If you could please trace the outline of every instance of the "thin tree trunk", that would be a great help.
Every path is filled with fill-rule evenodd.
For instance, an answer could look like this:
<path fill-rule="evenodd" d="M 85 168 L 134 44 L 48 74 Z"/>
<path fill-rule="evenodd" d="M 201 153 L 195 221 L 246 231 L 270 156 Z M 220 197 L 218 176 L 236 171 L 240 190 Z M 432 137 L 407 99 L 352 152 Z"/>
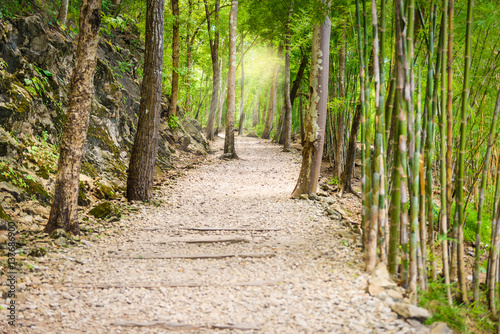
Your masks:
<path fill-rule="evenodd" d="M 147 0 L 146 27 L 146 45 L 144 75 L 141 87 L 141 99 L 140 103 L 138 124 L 130 161 L 127 183 L 127 199 L 144 201 L 152 198 L 155 165 L 158 145 L 161 104 L 162 78 L 163 56 L 164 21 L 164 0 Z"/>
<path fill-rule="evenodd" d="M 301 169 L 297 183 L 292 195 L 293 198 L 297 198 L 302 194 L 308 194 L 315 193 L 317 188 L 323 152 L 328 94 L 329 52 L 331 25 L 330 20 L 327 16 L 321 26 L 318 24 L 314 24 L 313 31 L 312 48 L 310 78 L 310 95 L 308 112 L 305 116 L 305 138 L 302 156 L 303 157 Z"/>
<path fill-rule="evenodd" d="M 453 226 L 452 222 L 453 222 L 451 214 L 452 194 L 452 170 L 453 162 L 452 158 L 453 142 L 453 68 L 453 26 L 454 4 L 454 0 L 449 0 L 448 27 L 449 32 L 448 35 L 448 46 L 447 69 L 448 76 L 447 87 L 447 140 L 446 163 L 447 168 L 446 175 L 447 213 L 448 211 L 448 229 L 451 230 Z"/>
<path fill-rule="evenodd" d="M 237 159 L 238 157 L 235 150 L 234 130 L 235 114 L 235 90 L 236 68 L 236 53 L 237 31 L 237 22 L 238 0 L 231 0 L 231 8 L 229 22 L 229 56 L 228 81 L 227 109 L 226 116 L 226 124 L 224 148 L 224 156 L 230 159 Z"/>
<path fill-rule="evenodd" d="M 66 25 L 67 19 L 68 8 L 69 4 L 69 0 L 62 0 L 57 20 L 58 20 L 60 25 Z"/>
<path fill-rule="evenodd" d="M 219 132 L 221 127 L 221 123 L 225 98 L 227 98 L 227 79 L 225 80 L 219 80 L 220 84 L 219 91 L 220 89 L 219 100 L 217 106 L 216 118 L 217 120 L 216 127 L 215 125 L 214 137 L 218 135 Z M 219 70 L 219 73 L 222 73 L 223 59 L 222 54 L 221 57 Z"/>
<path fill-rule="evenodd" d="M 99 38 L 101 0 L 82 0 L 79 21 L 79 35 L 75 66 L 72 74 L 70 98 L 60 146 L 60 152 L 56 177 L 54 200 L 51 207 L 49 219 L 44 231 L 48 233 L 60 228 L 75 235 L 79 234 L 79 227 L 77 210 L 78 206 L 79 178 L 90 116 L 92 96 L 94 91 L 93 81 L 96 64 L 96 55 Z"/>
<path fill-rule="evenodd" d="M 191 31 L 191 27 L 192 9 L 193 7 L 192 0 L 188 0 L 188 14 L 189 20 L 187 24 L 186 31 L 187 29 L 186 36 L 186 61 L 187 73 L 185 79 L 185 84 L 187 88 L 187 93 L 185 106 L 186 114 L 190 115 L 191 109 L 191 98 L 192 100 L 191 91 L 191 78 L 192 56 Z"/>
<path fill-rule="evenodd" d="M 277 59 L 273 75 L 272 84 L 270 89 L 269 102 L 266 120 L 264 129 L 263 133 L 261 137 L 263 139 L 269 139 L 272 128 L 273 119 L 276 107 L 277 91 L 279 68 L 278 63 L 282 56 L 283 48 L 282 44 L 279 46 Z"/>
<path fill-rule="evenodd" d="M 220 73 L 218 58 L 219 40 L 219 34 L 218 29 L 215 29 L 214 37 L 212 41 L 211 34 L 212 29 L 211 27 L 210 14 L 208 8 L 207 2 L 208 1 L 204 0 L 205 9 L 207 21 L 207 25 L 211 54 L 213 75 L 212 80 L 212 96 L 206 132 L 208 140 L 214 140 L 214 126 L 217 107 L 219 89 Z M 215 16 L 214 18 L 217 25 L 218 24 L 219 0 L 215 0 Z"/>
<path fill-rule="evenodd" d="M 443 16 L 442 21 L 443 25 L 441 29 L 443 30 L 443 44 L 441 48 L 441 61 L 442 65 L 441 72 L 441 107 L 439 128 L 440 130 L 440 153 L 441 190 L 441 200 L 440 221 L 442 240 L 442 247 L 443 277 L 444 275 L 447 294 L 448 304 L 452 306 L 452 300 L 449 273 L 448 242 L 448 229 L 447 225 L 448 221 L 447 216 L 447 179 L 446 175 L 447 171 L 446 166 L 446 138 L 447 134 L 446 129 L 447 119 L 447 115 L 445 111 L 447 109 L 445 95 L 446 97 L 446 69 L 445 62 L 447 59 L 447 47 L 446 47 L 448 31 L 447 30 L 448 0 L 443 0 Z"/>
<path fill-rule="evenodd" d="M 291 33 L 291 29 L 290 25 L 293 12 L 294 1 L 292 0 L 290 6 L 286 28 L 285 47 L 285 70 L 284 99 L 285 113 L 283 130 L 283 134 L 281 139 L 283 142 L 283 149 L 286 153 L 290 150 L 291 146 L 292 117 L 292 105 L 290 93 L 290 71 Z"/>
<path fill-rule="evenodd" d="M 342 176 L 342 167 L 344 167 L 344 128 L 345 92 L 345 71 L 346 51 L 345 44 L 346 46 L 345 35 L 345 29 L 343 27 L 341 37 L 341 44 L 339 54 L 339 79 L 338 83 L 339 91 L 339 98 L 342 102 L 335 116 L 336 129 L 335 136 L 335 142 L 336 142 L 334 154 L 335 159 L 334 160 L 333 172 L 335 177 L 340 180 Z M 375 38 L 374 41 L 375 44 Z"/>
<path fill-rule="evenodd" d="M 496 173 L 496 182 L 494 200 L 492 215 L 492 224 L 491 245 L 489 253 L 488 262 L 489 270 L 487 274 L 488 298 L 488 303 L 489 309 L 492 313 L 496 313 L 495 296 L 495 290 L 497 279 L 497 274 L 499 258 L 500 244 L 500 179 L 500 159 L 498 159 Z M 500 87 L 499 89 L 499 97 L 500 95 Z"/>
<path fill-rule="evenodd" d="M 302 90 L 302 86 L 301 84 L 300 92 L 301 92 L 300 96 L 299 105 L 300 125 L 301 139 L 301 145 L 304 146 L 305 136 L 304 122 L 303 107 L 303 99 L 302 101 L 303 95 Z"/>
<path fill-rule="evenodd" d="M 354 163 L 356 151 L 356 146 L 361 120 L 361 112 L 362 108 L 360 103 L 357 103 L 355 113 L 352 122 L 347 153 L 346 156 L 346 161 L 343 172 L 340 184 L 341 188 L 341 192 L 350 192 L 355 193 L 351 186 L 352 173 L 354 168 Z"/>
<path fill-rule="evenodd" d="M 485 198 L 485 189 L 490 167 L 490 159 L 493 143 L 493 137 L 495 134 L 496 125 L 500 108 L 500 88 L 498 93 L 490 130 L 485 158 L 482 175 L 481 184 L 479 192 L 478 211 L 475 254 L 474 279 L 474 290 L 473 294 L 475 303 L 479 301 L 479 278 L 480 256 L 480 241 L 483 210 L 483 206 Z M 493 220 L 495 214 L 493 212 Z"/>
<path fill-rule="evenodd" d="M 296 99 L 299 88 L 301 89 L 304 72 L 307 65 L 307 63 L 308 57 L 304 55 L 303 51 L 301 49 L 301 62 L 295 79 L 293 82 L 290 94 L 290 99 L 292 107 L 294 103 L 295 98 Z"/>
<path fill-rule="evenodd" d="M 471 51 L 470 47 L 471 39 L 472 12 L 473 0 L 468 0 L 467 20 L 465 41 L 464 74 L 464 83 L 462 95 L 461 117 L 460 132 L 460 144 L 457 183 L 457 203 L 456 207 L 458 211 L 458 247 L 457 251 L 459 280 L 459 289 L 462 302 L 467 303 L 468 301 L 466 286 L 465 259 L 463 232 L 465 222 L 464 215 L 464 198 L 463 194 L 465 165 L 465 153 L 467 117 L 469 90 L 469 81 L 470 71 Z"/>
<path fill-rule="evenodd" d="M 437 110 L 437 95 L 441 64 L 441 57 L 437 56 L 437 62 L 435 72 L 432 63 L 432 56 L 434 53 L 434 29 L 435 25 L 434 21 L 436 17 L 436 7 L 431 2 L 431 17 L 429 45 L 429 67 L 427 81 L 427 97 L 426 102 L 429 106 L 428 121 L 427 120 L 426 150 L 427 154 L 426 165 L 426 204 L 429 230 L 428 239 L 431 263 L 431 276 L 435 282 L 437 279 L 437 269 L 435 245 L 433 210 L 433 177 L 432 164 L 435 146 L 435 121 Z M 441 29 L 438 50 L 438 54 L 443 47 L 443 32 Z"/>
<path fill-rule="evenodd" d="M 260 101 L 261 91 L 262 89 L 260 84 L 259 86 L 258 89 L 257 97 L 256 98 L 256 102 L 253 109 L 252 118 L 252 127 L 256 127 L 259 122 Z"/>
<path fill-rule="evenodd" d="M 172 89 L 171 96 L 168 113 L 169 117 L 177 114 L 177 107 L 179 84 L 179 51 L 180 47 L 179 40 L 179 21 L 180 17 L 179 12 L 179 0 L 171 0 L 172 9 L 172 13 L 174 17 L 173 31 L 172 36 L 172 61 L 173 66 L 172 71 Z"/>
<path fill-rule="evenodd" d="M 238 133 L 241 137 L 243 133 L 244 113 L 245 100 L 244 97 L 244 82 L 245 78 L 244 69 L 244 47 L 243 38 L 245 37 L 242 37 L 241 44 L 241 58 L 240 63 L 241 61 L 241 86 L 240 107 L 240 121 L 238 131 Z"/>

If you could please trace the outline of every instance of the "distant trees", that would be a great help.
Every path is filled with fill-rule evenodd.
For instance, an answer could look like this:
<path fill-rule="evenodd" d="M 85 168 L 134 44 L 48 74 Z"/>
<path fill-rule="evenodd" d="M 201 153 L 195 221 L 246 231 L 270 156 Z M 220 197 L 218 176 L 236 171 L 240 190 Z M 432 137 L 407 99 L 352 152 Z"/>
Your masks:
<path fill-rule="evenodd" d="M 168 114 L 169 117 L 177 114 L 177 107 L 179 88 L 179 52 L 180 48 L 179 41 L 179 0 L 171 0 L 172 12 L 174 19 L 173 29 L 172 36 L 172 62 L 173 66 L 172 71 L 172 88 Z"/>
<path fill-rule="evenodd" d="M 231 8 L 229 22 L 229 57 L 228 82 L 227 103 L 226 122 L 226 126 L 224 148 L 224 156 L 231 159 L 239 158 L 238 157 L 235 150 L 235 137 L 234 133 L 235 115 L 235 111 L 236 69 L 236 56 L 237 26 L 238 0 L 231 0 Z"/>
<path fill-rule="evenodd" d="M 45 232 L 50 233 L 56 229 L 61 228 L 74 234 L 79 234 L 79 227 L 77 211 L 78 201 L 79 180 L 91 109 L 91 98 L 94 91 L 93 81 L 96 64 L 96 55 L 99 38 L 101 0 L 82 0 L 79 21 L 79 34 L 75 65 L 71 81 L 71 93 L 60 145 L 60 152 L 56 177 L 54 198 Z"/>
<path fill-rule="evenodd" d="M 214 131 L 216 112 L 218 100 L 220 75 L 219 60 L 218 54 L 219 52 L 219 36 L 218 27 L 214 27 L 216 28 L 212 38 L 212 26 L 210 18 L 210 14 L 208 6 L 206 0 L 204 1 L 207 23 L 208 34 L 212 64 L 212 69 L 213 73 L 212 80 L 212 95 L 209 114 L 208 117 L 206 134 L 208 140 L 214 140 Z M 215 0 L 214 20 L 216 25 L 218 25 L 219 4 L 219 0 Z"/>
<path fill-rule="evenodd" d="M 127 200 L 149 200 L 152 196 L 155 166 L 158 144 L 161 102 L 164 29 L 164 0 L 147 0 L 146 25 L 146 47 L 145 56 L 144 75 L 141 87 L 141 98 L 139 110 L 139 117 L 136 134 L 130 161 L 127 183 Z"/>

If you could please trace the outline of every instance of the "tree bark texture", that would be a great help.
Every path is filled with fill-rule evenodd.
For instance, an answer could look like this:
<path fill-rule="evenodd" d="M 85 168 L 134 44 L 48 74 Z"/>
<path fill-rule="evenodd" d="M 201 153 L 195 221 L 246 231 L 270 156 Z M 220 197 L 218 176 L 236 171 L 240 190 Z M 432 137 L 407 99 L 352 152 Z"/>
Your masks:
<path fill-rule="evenodd" d="M 237 31 L 237 22 L 238 0 L 231 0 L 231 8 L 229 22 L 229 56 L 228 81 L 227 109 L 226 116 L 226 126 L 224 148 L 224 155 L 229 158 L 232 159 L 238 158 L 235 149 L 234 134 L 235 112 L 235 94 L 236 64 L 236 53 Z"/>
<path fill-rule="evenodd" d="M 331 27 L 331 23 L 328 15 L 322 25 L 315 24 L 313 30 L 312 48 L 310 78 L 310 98 L 308 111 L 305 116 L 305 136 L 304 141 L 302 166 L 296 186 L 292 194 L 292 198 L 296 198 L 303 194 L 315 193 L 317 188 L 322 158 L 325 132 L 328 92 L 329 60 L 329 48 Z"/>
<path fill-rule="evenodd" d="M 67 20 L 67 16 L 68 10 L 69 0 L 62 0 L 58 16 L 58 18 L 57 18 L 61 26 L 62 25 L 66 25 Z"/>
<path fill-rule="evenodd" d="M 147 0 L 146 25 L 146 44 L 144 74 L 141 89 L 141 96 L 138 125 L 131 157 L 127 182 L 127 200 L 139 200 L 143 201 L 148 200 L 152 197 L 152 192 L 158 143 L 161 103 L 162 77 L 164 32 L 164 0 Z"/>
<path fill-rule="evenodd" d="M 91 99 L 94 91 L 93 86 L 93 79 L 96 66 L 96 54 L 99 38 L 101 0 L 83 0 L 80 11 L 79 24 L 79 34 L 75 65 L 71 82 L 71 93 L 60 148 L 60 152 L 56 177 L 54 198 L 45 232 L 50 233 L 56 229 L 61 228 L 74 234 L 79 234 L 79 228 L 77 212 L 77 203 L 79 187 L 79 179 L 91 108 Z"/>
<path fill-rule="evenodd" d="M 207 20 L 207 24 L 209 39 L 211 54 L 213 74 L 212 81 L 212 96 L 209 113 L 207 125 L 207 140 L 214 140 L 214 131 L 215 121 L 218 99 L 219 90 L 220 72 L 218 59 L 219 39 L 219 33 L 216 28 L 214 35 L 214 39 L 212 41 L 211 34 L 211 27 L 210 15 L 207 4 L 206 0 L 204 0 L 206 14 Z M 219 0 L 215 0 L 215 8 L 214 19 L 217 25 L 218 23 Z"/>
<path fill-rule="evenodd" d="M 179 4 L 178 0 L 171 0 L 172 8 L 172 13 L 174 16 L 174 20 L 172 38 L 172 59 L 173 63 L 172 76 L 172 85 L 171 98 L 169 106 L 168 115 L 169 117 L 177 114 L 177 107 L 179 84 L 179 76 L 178 72 L 179 68 L 179 47 L 180 49 L 179 40 Z"/>

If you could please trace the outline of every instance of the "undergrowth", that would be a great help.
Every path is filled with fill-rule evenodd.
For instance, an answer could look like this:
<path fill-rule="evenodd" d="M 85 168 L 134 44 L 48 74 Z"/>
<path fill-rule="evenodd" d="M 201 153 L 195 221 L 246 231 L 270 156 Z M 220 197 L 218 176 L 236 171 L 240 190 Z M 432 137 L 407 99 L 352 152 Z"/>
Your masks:
<path fill-rule="evenodd" d="M 455 300 L 452 305 L 448 305 L 446 293 L 446 286 L 442 281 L 437 282 L 429 282 L 428 287 L 428 291 L 419 291 L 419 305 L 427 309 L 432 312 L 432 317 L 426 320 L 425 324 L 431 324 L 435 322 L 446 322 L 455 332 L 462 333 L 491 333 L 495 331 L 496 326 L 493 318 L 487 308 L 486 296 L 482 293 L 480 303 L 468 305 L 460 304 Z M 452 284 L 452 294 L 456 285 Z M 471 301 L 473 296 L 469 296 Z"/>

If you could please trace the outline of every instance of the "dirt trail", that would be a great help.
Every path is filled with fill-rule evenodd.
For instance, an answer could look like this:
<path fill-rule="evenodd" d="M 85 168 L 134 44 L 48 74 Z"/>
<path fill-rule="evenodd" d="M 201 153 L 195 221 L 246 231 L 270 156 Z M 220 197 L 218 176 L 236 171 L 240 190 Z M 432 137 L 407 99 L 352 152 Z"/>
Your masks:
<path fill-rule="evenodd" d="M 123 219 L 105 236 L 45 258 L 47 268 L 57 266 L 53 274 L 47 269 L 46 278 L 18 309 L 19 325 L 14 331 L 5 324 L 5 309 L 1 324 L 10 333 L 163 333 L 171 331 L 198 332 L 313 333 L 403 333 L 420 331 L 396 316 L 387 306 L 364 291 L 367 278 L 360 268 L 360 251 L 352 241 L 349 230 L 326 216 L 322 207 L 315 201 L 289 199 L 300 168 L 300 155 L 281 152 L 281 148 L 258 139 L 237 138 L 237 152 L 241 159 L 236 161 L 219 160 L 220 150 L 209 158 L 208 163 L 190 171 L 183 177 L 157 191 L 161 206 L 138 206 L 138 212 Z"/>

